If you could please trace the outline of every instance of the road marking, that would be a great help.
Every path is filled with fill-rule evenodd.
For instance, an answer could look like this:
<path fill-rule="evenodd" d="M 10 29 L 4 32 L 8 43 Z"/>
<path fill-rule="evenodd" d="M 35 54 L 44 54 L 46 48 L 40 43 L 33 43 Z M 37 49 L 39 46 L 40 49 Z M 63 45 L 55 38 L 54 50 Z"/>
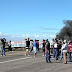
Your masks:
<path fill-rule="evenodd" d="M 24 58 L 16 59 L 7 61 L 1 62 L 0 63 L 0 64 L 5 63 L 17 61 L 26 59 L 31 58 L 33 57 L 26 57 Z"/>
<path fill-rule="evenodd" d="M 21 53 L 18 53 L 6 54 L 6 56 L 16 55 L 25 54 L 24 52 L 19 52 Z"/>

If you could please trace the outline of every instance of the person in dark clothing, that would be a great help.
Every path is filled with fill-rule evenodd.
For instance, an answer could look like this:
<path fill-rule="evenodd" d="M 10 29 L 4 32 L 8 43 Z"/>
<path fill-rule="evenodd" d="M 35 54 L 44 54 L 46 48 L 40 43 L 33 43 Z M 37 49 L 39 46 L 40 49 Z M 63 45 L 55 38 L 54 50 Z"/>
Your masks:
<path fill-rule="evenodd" d="M 11 39 L 8 44 L 9 46 L 9 51 L 12 51 L 11 44 Z"/>
<path fill-rule="evenodd" d="M 39 48 L 39 40 L 35 41 L 37 42 L 37 50 L 40 51 Z"/>
<path fill-rule="evenodd" d="M 43 55 L 41 56 L 45 56 L 45 43 L 46 45 L 45 40 L 43 40 L 43 48 L 42 46 L 43 51 Z"/>
<path fill-rule="evenodd" d="M 2 39 L 1 39 L 3 46 L 1 52 L 3 52 L 2 55 L 4 54 L 4 56 L 6 56 L 5 51 L 5 47 L 6 39 L 4 38 Z"/>
<path fill-rule="evenodd" d="M 50 58 L 50 45 L 49 41 L 47 41 L 45 47 L 46 58 L 46 62 L 47 62 L 51 63 Z"/>
<path fill-rule="evenodd" d="M 29 52 L 29 48 L 30 44 L 29 37 L 28 40 L 26 42 L 26 50 L 25 57 L 26 55 L 30 56 Z"/>
<path fill-rule="evenodd" d="M 62 45 L 60 41 L 58 44 L 58 58 L 60 54 L 61 53 L 61 49 Z"/>

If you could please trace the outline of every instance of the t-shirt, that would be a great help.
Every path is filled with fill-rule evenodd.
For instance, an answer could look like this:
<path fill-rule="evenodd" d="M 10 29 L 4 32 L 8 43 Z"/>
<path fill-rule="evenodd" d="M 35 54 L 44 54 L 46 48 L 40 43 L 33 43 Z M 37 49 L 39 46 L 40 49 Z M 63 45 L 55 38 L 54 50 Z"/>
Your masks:
<path fill-rule="evenodd" d="M 30 46 L 33 46 L 33 42 L 31 40 L 30 42 Z"/>
<path fill-rule="evenodd" d="M 39 42 L 37 42 L 37 48 L 39 48 Z"/>
<path fill-rule="evenodd" d="M 62 45 L 61 51 L 66 52 L 67 52 L 68 48 L 68 47 L 67 43 L 66 43 Z"/>
<path fill-rule="evenodd" d="M 50 45 L 54 45 L 54 41 L 51 40 L 50 43 Z"/>
<path fill-rule="evenodd" d="M 50 52 L 50 44 L 46 44 L 45 47 L 45 53 Z"/>
<path fill-rule="evenodd" d="M 30 45 L 30 41 L 26 41 L 26 47 L 29 47 Z"/>
<path fill-rule="evenodd" d="M 47 49 L 50 50 L 50 43 L 48 44 L 46 44 Z"/>
<path fill-rule="evenodd" d="M 72 52 L 72 44 L 69 44 L 68 47 L 68 51 L 71 52 Z"/>
<path fill-rule="evenodd" d="M 33 42 L 33 47 L 36 47 L 37 49 L 37 42 Z"/>
<path fill-rule="evenodd" d="M 58 46 L 59 45 L 55 43 L 54 46 L 54 48 L 57 48 Z"/>
<path fill-rule="evenodd" d="M 43 42 L 43 47 L 45 47 L 45 42 Z"/>

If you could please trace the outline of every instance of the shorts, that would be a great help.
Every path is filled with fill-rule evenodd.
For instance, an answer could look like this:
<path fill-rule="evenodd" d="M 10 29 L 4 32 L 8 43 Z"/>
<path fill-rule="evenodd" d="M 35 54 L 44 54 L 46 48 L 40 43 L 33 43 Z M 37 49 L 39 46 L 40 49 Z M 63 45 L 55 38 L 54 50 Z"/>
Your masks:
<path fill-rule="evenodd" d="M 26 51 L 29 51 L 27 48 Z"/>
<path fill-rule="evenodd" d="M 67 50 L 63 50 L 63 52 L 67 53 Z"/>
<path fill-rule="evenodd" d="M 37 51 L 36 47 L 33 47 L 34 54 L 35 53 L 37 53 Z"/>

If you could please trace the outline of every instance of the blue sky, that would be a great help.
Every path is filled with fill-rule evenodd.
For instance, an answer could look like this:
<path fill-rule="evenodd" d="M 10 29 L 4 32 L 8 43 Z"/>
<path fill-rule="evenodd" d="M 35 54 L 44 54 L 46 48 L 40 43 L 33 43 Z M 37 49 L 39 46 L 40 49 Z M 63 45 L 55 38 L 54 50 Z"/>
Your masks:
<path fill-rule="evenodd" d="M 6 37 L 9 41 L 9 39 L 16 40 L 23 40 L 23 38 L 28 37 L 28 36 L 32 38 L 36 38 L 40 39 L 47 38 L 51 39 L 51 38 L 55 37 L 55 36 L 60 30 L 64 25 L 63 22 L 63 20 L 71 20 L 72 18 L 72 0 L 0 0 L 0 37 Z"/>

